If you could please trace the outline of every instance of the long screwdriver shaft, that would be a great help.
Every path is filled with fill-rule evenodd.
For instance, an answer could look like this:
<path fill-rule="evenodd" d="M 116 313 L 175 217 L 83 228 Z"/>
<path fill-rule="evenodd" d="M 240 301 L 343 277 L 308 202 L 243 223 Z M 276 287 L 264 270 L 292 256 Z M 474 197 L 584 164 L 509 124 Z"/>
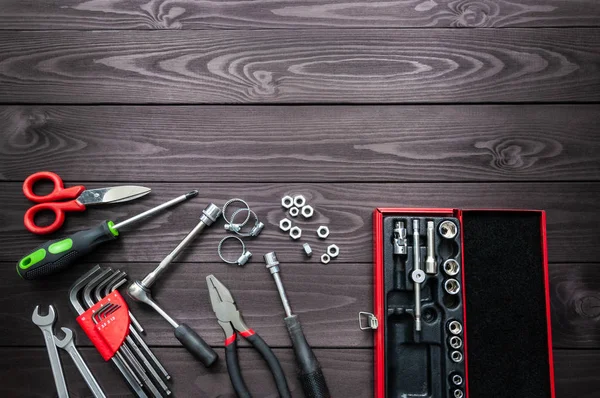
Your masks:
<path fill-rule="evenodd" d="M 161 211 L 162 210 L 196 196 L 199 192 L 198 190 L 194 190 L 171 200 L 155 207 L 139 214 L 123 221 L 114 225 L 114 229 L 118 230 L 126 226 L 141 220 L 152 215 Z"/>
<path fill-rule="evenodd" d="M 280 271 L 279 264 L 275 252 L 271 252 L 264 255 L 264 259 L 267 267 L 274 279 L 286 313 L 285 323 L 292 343 L 299 369 L 299 378 L 305 396 L 313 398 L 330 398 L 330 394 L 320 365 L 305 337 L 298 317 L 292 313 L 279 273 Z"/>

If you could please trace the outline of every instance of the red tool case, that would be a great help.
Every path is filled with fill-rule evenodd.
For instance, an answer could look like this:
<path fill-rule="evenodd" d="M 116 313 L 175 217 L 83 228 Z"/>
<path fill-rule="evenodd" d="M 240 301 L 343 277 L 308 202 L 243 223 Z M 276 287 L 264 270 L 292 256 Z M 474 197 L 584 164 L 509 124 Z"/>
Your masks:
<path fill-rule="evenodd" d="M 461 396 L 475 398 L 517 397 L 538 398 L 555 398 L 548 274 L 545 212 L 534 210 L 483 210 L 396 208 L 379 208 L 374 211 L 374 315 L 378 321 L 374 342 L 374 398 L 402 397 L 407 398 L 420 397 L 429 398 Z M 389 306 L 388 299 L 393 293 L 389 280 L 393 234 L 390 227 L 397 220 L 410 221 L 416 217 L 428 220 L 450 218 L 459 224 L 457 240 L 460 244 L 455 258 L 460 261 L 461 271 L 456 277 L 461 283 L 460 295 L 464 328 L 462 332 L 464 359 L 464 380 L 458 392 L 443 370 L 455 364 L 442 354 L 447 353 L 438 345 L 429 345 L 424 349 L 414 349 L 421 343 L 418 336 L 415 341 L 405 324 L 400 331 L 398 321 L 389 320 L 397 310 Z M 446 311 L 438 311 L 439 324 L 444 325 Z M 410 317 L 403 315 L 402 319 L 409 323 L 413 316 L 404 304 Z M 439 267 L 440 279 L 447 277 Z M 444 259 L 437 257 L 438 265 Z M 437 305 L 444 306 L 439 298 Z"/>

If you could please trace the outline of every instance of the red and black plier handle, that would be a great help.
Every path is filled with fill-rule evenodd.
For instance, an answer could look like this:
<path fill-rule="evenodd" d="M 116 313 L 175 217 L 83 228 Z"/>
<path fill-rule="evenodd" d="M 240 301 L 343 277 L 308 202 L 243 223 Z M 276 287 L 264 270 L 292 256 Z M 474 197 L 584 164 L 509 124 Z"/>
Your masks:
<path fill-rule="evenodd" d="M 285 375 L 279 361 L 272 350 L 262 338 L 251 329 L 248 329 L 239 333 L 242 336 L 256 349 L 267 363 L 270 369 L 276 384 L 279 395 L 283 398 L 291 398 L 291 394 L 288 387 Z M 237 335 L 235 332 L 225 340 L 225 350 L 226 362 L 231 382 L 238 397 L 243 398 L 251 398 L 251 395 L 242 377 L 237 352 Z"/>

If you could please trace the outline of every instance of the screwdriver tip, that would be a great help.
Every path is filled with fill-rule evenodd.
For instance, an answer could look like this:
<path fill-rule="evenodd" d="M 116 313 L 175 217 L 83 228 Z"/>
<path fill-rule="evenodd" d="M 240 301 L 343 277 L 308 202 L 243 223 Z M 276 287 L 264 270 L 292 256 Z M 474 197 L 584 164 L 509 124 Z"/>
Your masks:
<path fill-rule="evenodd" d="M 199 191 L 198 190 L 194 190 L 189 192 L 185 195 L 187 199 L 192 198 L 198 195 Z"/>

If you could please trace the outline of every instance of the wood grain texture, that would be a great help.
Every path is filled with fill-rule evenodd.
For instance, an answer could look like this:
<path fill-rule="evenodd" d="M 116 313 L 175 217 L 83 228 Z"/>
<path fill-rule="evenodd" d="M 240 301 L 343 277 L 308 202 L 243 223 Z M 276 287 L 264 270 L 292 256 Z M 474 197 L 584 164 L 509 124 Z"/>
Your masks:
<path fill-rule="evenodd" d="M 209 371 L 183 349 L 171 349 L 157 348 L 156 355 L 161 359 L 172 376 L 171 386 L 174 397 L 231 398 L 236 397 L 230 382 L 224 359 L 224 352 L 221 348 L 217 351 L 221 358 Z M 35 380 L 35 382 L 0 383 L 0 394 L 5 397 L 25 396 L 30 397 L 50 397 L 55 390 L 47 354 L 44 349 L 14 349 L 0 348 L 0 365 L 3 369 L 3 380 Z M 326 350 L 316 349 L 315 354 L 321 363 L 330 391 L 334 396 L 345 397 L 370 396 L 373 390 L 372 371 L 372 350 Z M 267 366 L 259 355 L 252 349 L 238 349 L 239 359 L 243 375 L 250 391 L 256 397 L 278 397 L 277 391 Z M 82 354 L 104 390 L 111 397 L 134 397 L 111 363 L 105 363 L 92 348 L 81 349 Z M 274 349 L 286 375 L 292 396 L 302 396 L 302 389 L 295 376 L 296 372 L 295 358 L 291 349 Z M 92 396 L 69 357 L 61 353 L 64 371 L 71 396 L 77 397 Z M 10 366 L 16 362 L 20 366 Z"/>
<path fill-rule="evenodd" d="M 505 102 L 600 101 L 600 79 L 597 69 L 600 58 L 600 29 L 585 29 L 514 29 L 498 31 L 485 29 L 449 30 L 305 30 L 132 32 L 104 31 L 82 32 L 57 31 L 45 32 L 0 32 L 0 101 L 6 103 L 294 103 L 321 102 L 350 103 L 394 103 Z"/>
<path fill-rule="evenodd" d="M 281 106 L 265 107 L 243 106 L 183 106 L 171 107 L 149 106 L 0 106 L 0 179 L 22 181 L 30 170 L 50 168 L 66 179 L 76 179 L 83 175 L 88 180 L 134 181 L 193 181 L 201 174 L 205 182 L 233 181 L 264 182 L 304 181 L 308 182 L 363 181 L 441 181 L 598 180 L 600 176 L 600 136 L 596 133 L 600 120 L 600 105 L 445 106 Z M 97 167 L 104 162 L 110 163 L 111 167 Z"/>
<path fill-rule="evenodd" d="M 195 361 L 182 349 L 173 349 L 157 348 L 156 352 L 158 357 L 165 362 L 173 376 L 172 384 L 174 396 L 179 397 L 197 396 L 208 397 L 234 397 L 223 360 L 218 362 L 214 370 L 207 370 Z M 355 397 L 365 397 L 372 396 L 373 386 L 373 373 L 372 351 L 368 349 L 327 350 L 317 349 L 316 354 L 321 363 L 331 391 L 334 396 Z M 36 383 L 0 383 L 0 393 L 5 396 L 47 397 L 54 386 L 46 351 L 42 348 L 28 349 L 0 348 L 0 364 L 5 371 L 3 375 L 6 380 L 36 380 Z M 600 392 L 600 379 L 597 370 L 600 365 L 600 350 L 554 350 L 557 398 L 596 398 Z M 259 356 L 252 349 L 240 349 L 240 362 L 244 376 L 252 393 L 261 397 L 276 397 L 275 390 L 269 373 Z M 104 363 L 91 348 L 83 348 L 82 354 L 108 395 L 114 397 L 133 396 L 126 387 L 110 364 Z M 295 367 L 292 349 L 274 349 L 281 363 L 293 394 L 301 395 L 299 385 L 294 376 Z M 70 391 L 73 396 L 85 396 L 90 393 L 69 359 L 63 355 L 63 364 Z M 10 366 L 17 362 L 19 366 Z"/>
<path fill-rule="evenodd" d="M 469 208 L 535 208 L 548 210 L 548 224 L 549 260 L 553 262 L 595 262 L 600 256 L 598 242 L 600 238 L 597 223 L 600 183 L 483 183 L 461 184 L 447 183 L 425 184 L 408 183 L 398 184 L 309 184 L 191 183 L 179 184 L 153 183 L 147 185 L 154 190 L 151 194 L 137 201 L 93 208 L 83 213 L 70 214 L 63 229 L 51 237 L 58 238 L 68 233 L 92 226 L 103 220 L 123 220 L 195 188 L 200 190 L 199 197 L 180 205 L 169 212 L 165 212 L 123 232 L 121 239 L 110 243 L 87 258 L 87 262 L 124 262 L 129 261 L 158 262 L 173 249 L 196 223 L 202 209 L 211 201 L 221 205 L 230 198 L 239 197 L 246 199 L 266 226 L 259 238 L 249 243 L 249 249 L 258 256 L 252 261 L 260 263 L 260 255 L 273 250 L 278 251 L 285 262 L 302 262 L 304 258 L 300 244 L 278 229 L 279 222 L 285 215 L 279 199 L 286 194 L 304 194 L 315 209 L 315 214 L 309 221 L 295 220 L 303 230 L 302 242 L 308 242 L 318 250 L 322 250 L 324 242 L 318 240 L 315 231 L 319 225 L 328 224 L 332 233 L 325 243 L 336 243 L 342 248 L 337 263 L 368 263 L 372 262 L 371 233 L 372 211 L 377 207 L 446 207 Z M 31 235 L 22 225 L 22 216 L 30 204 L 23 196 L 20 183 L 1 183 L 0 188 L 0 203 L 4 204 L 0 217 L 0 261 L 14 262 L 21 258 L 24 254 L 49 238 Z M 179 261 L 204 263 L 219 262 L 216 250 L 219 241 L 224 235 L 222 219 L 194 244 Z M 116 185 L 116 182 L 86 184 L 88 188 Z M 74 184 L 81 181 L 70 181 L 66 184 Z"/>
<path fill-rule="evenodd" d="M 598 325 L 600 318 L 600 264 L 563 264 L 551 266 L 550 271 L 551 301 L 553 312 L 552 316 L 553 326 L 553 339 L 555 347 L 599 348 L 600 332 Z"/>
<path fill-rule="evenodd" d="M 206 29 L 340 27 L 359 27 L 363 28 L 384 27 L 396 28 L 407 27 L 501 27 L 600 26 L 600 7 L 596 0 L 547 0 L 542 3 L 532 0 L 471 0 L 467 1 L 423 0 L 365 2 L 356 0 L 303 1 L 285 0 L 263 0 L 246 2 L 230 1 L 155 0 L 148 2 L 136 0 L 63 0 L 59 2 L 41 2 L 34 0 L 5 0 L 0 18 L 0 29 L 95 29 Z"/>
<path fill-rule="evenodd" d="M 248 325 L 258 332 L 271 345 L 277 347 L 289 347 L 290 342 L 282 321 L 284 314 L 274 283 L 266 269 L 258 261 L 243 269 L 227 266 L 217 262 L 208 264 L 188 263 L 174 264 L 172 269 L 153 288 L 154 296 L 164 309 L 179 321 L 189 324 L 211 345 L 222 347 L 224 334 L 217 323 L 210 304 L 205 279 L 206 275 L 213 274 L 230 289 Z M 359 311 L 372 311 L 372 264 L 338 264 L 334 262 L 326 266 L 316 262 L 282 263 L 282 277 L 293 309 L 300 317 L 308 339 L 314 347 L 329 348 L 369 348 L 373 346 L 372 335 L 358 329 L 357 315 Z M 48 281 L 34 282 L 18 281 L 12 263 L 0 263 L 0 285 L 3 295 L 0 299 L 0 346 L 40 346 L 39 330 L 31 326 L 31 311 L 40 303 L 53 304 L 58 311 L 61 325 L 78 329 L 74 313 L 67 299 L 68 291 L 73 282 L 92 265 L 86 264 L 77 266 Z M 554 348 L 600 349 L 600 334 L 597 329 L 597 305 L 600 295 L 597 286 L 600 279 L 600 263 L 582 264 L 550 264 L 550 277 Z M 152 346 L 179 346 L 168 323 L 147 307 L 129 300 L 122 289 L 135 315 L 146 329 L 146 341 Z M 102 264 L 125 270 L 132 279 L 141 279 L 155 267 L 156 263 Z M 81 335 L 79 345 L 91 346 L 88 339 Z M 239 345 L 248 346 L 242 339 Z"/>
<path fill-rule="evenodd" d="M 212 273 L 231 291 L 246 323 L 274 347 L 290 347 L 290 341 L 283 320 L 285 314 L 274 281 L 262 261 L 262 254 L 256 253 L 253 263 L 242 269 L 217 262 L 206 264 L 190 263 L 174 264 L 152 289 L 153 295 L 162 308 L 178 321 L 186 323 L 193 328 L 212 346 L 223 346 L 224 337 L 211 306 L 205 278 Z M 372 264 L 337 264 L 333 262 L 327 266 L 315 261 L 300 263 L 282 263 L 281 275 L 292 307 L 301 320 L 307 337 L 313 347 L 337 348 L 372 347 L 372 335 L 358 329 L 358 311 L 372 311 Z M 81 264 L 51 279 L 29 282 L 19 280 L 12 263 L 1 263 L 2 267 L 0 274 L 0 285 L 5 293 L 0 300 L 3 309 L 0 313 L 0 345 L 21 346 L 40 345 L 39 330 L 31 325 L 31 314 L 36 305 L 53 303 L 59 314 L 60 324 L 75 329 L 79 327 L 75 321 L 76 316 L 68 299 L 68 290 L 75 280 L 90 268 L 90 264 Z M 155 346 L 180 346 L 174 336 L 172 327 L 154 311 L 145 305 L 129 300 L 124 287 L 121 292 L 128 301 L 134 314 L 146 330 L 146 341 Z M 105 264 L 126 271 L 131 279 L 141 279 L 156 267 L 157 263 Z M 90 346 L 90 342 L 82 335 L 78 344 Z M 248 346 L 244 339 L 239 341 L 240 346 Z"/>

